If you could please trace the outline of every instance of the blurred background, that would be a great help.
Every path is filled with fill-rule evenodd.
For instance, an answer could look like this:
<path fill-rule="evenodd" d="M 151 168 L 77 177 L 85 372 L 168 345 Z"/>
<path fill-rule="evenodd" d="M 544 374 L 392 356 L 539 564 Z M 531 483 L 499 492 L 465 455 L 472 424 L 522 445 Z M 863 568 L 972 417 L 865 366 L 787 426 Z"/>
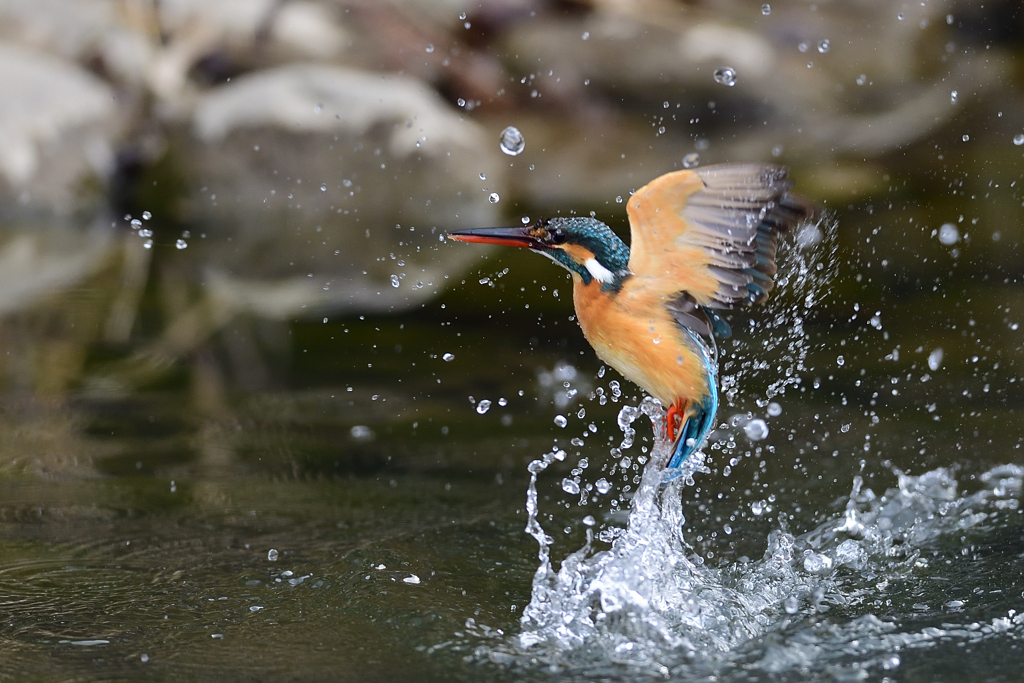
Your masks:
<path fill-rule="evenodd" d="M 727 394 L 696 531 L 728 516 L 743 523 L 729 538 L 695 533 L 697 551 L 723 560 L 761 555 L 771 522 L 750 506 L 788 511 L 803 529 L 834 509 L 858 472 L 881 491 L 895 482 L 891 468 L 917 473 L 942 465 L 970 475 L 1021 458 L 1021 324 L 1024 320 L 1024 12 L 1015 0 L 754 2 L 741 0 L 0 0 L 0 613 L 0 642 L 21 675 L 98 678 L 142 675 L 140 667 L 163 667 L 161 675 L 440 677 L 478 675 L 454 646 L 434 655 L 470 617 L 513 632 L 535 569 L 535 545 L 522 531 L 527 463 L 555 444 L 588 457 L 594 477 L 621 436 L 614 419 L 621 402 L 574 324 L 568 276 L 543 259 L 444 242 L 445 230 L 591 212 L 627 237 L 624 204 L 631 191 L 668 170 L 732 160 L 787 164 L 799 192 L 827 208 L 839 227 L 819 230 L 803 245 L 821 265 L 782 290 L 771 307 L 731 317 L 736 339 L 723 345 Z M 581 545 L 580 516 L 553 479 L 544 493 L 564 552 Z M 744 423 L 767 418 L 768 437 L 756 445 L 744 437 Z M 512 156 L 498 143 L 509 125 L 526 143 Z M 625 381 L 622 402 L 640 400 Z"/>

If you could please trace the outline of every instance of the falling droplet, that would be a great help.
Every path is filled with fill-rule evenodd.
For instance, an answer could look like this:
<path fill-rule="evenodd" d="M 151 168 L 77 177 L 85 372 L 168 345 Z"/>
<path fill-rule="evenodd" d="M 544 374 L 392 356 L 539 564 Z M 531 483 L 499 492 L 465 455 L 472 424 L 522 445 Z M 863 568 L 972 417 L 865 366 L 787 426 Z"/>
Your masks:
<path fill-rule="evenodd" d="M 768 436 L 769 430 L 767 425 L 763 419 L 752 419 L 744 427 L 744 432 L 748 439 L 752 441 L 760 441 Z"/>
<path fill-rule="evenodd" d="M 594 484 L 597 491 L 601 494 L 607 494 L 611 489 L 611 485 L 605 478 L 600 478 Z"/>
<path fill-rule="evenodd" d="M 133 219 L 130 224 L 133 230 L 136 230 L 142 227 L 142 221 L 138 219 Z"/>
<path fill-rule="evenodd" d="M 153 245 L 153 241 L 152 239 L 148 239 L 143 243 L 143 247 L 147 249 L 151 249 Z"/>
<path fill-rule="evenodd" d="M 490 400 L 486 399 L 481 399 L 477 404 L 475 409 L 478 414 L 484 414 L 488 412 L 492 404 Z"/>
<path fill-rule="evenodd" d="M 766 3 L 761 6 L 761 11 L 762 15 L 767 16 L 771 14 L 771 5 Z"/>
<path fill-rule="evenodd" d="M 782 413 L 782 408 L 780 404 L 776 402 L 770 402 L 767 407 L 767 415 L 770 417 L 776 417 Z"/>
<path fill-rule="evenodd" d="M 823 54 L 830 52 L 830 41 L 827 39 L 823 39 L 818 43 L 817 48 L 818 52 Z"/>
<path fill-rule="evenodd" d="M 433 44 L 430 44 L 426 45 L 425 50 L 428 54 L 434 52 L 434 48 Z"/>
<path fill-rule="evenodd" d="M 841 366 L 845 365 L 845 360 L 844 356 L 840 355 L 839 355 L 836 360 L 837 366 Z"/>
<path fill-rule="evenodd" d="M 688 169 L 693 168 L 699 165 L 700 161 L 699 154 L 695 152 L 688 154 L 684 156 L 682 161 L 683 167 Z"/>
<path fill-rule="evenodd" d="M 152 216 L 152 214 L 148 211 L 143 211 L 142 216 L 143 220 L 147 220 L 145 221 L 151 220 Z"/>
<path fill-rule="evenodd" d="M 510 156 L 516 156 L 522 153 L 525 148 L 525 139 L 521 132 L 514 126 L 509 126 L 502 131 L 499 139 L 501 151 Z"/>
<path fill-rule="evenodd" d="M 930 370 L 937 371 L 941 367 L 944 355 L 944 350 L 940 347 L 933 350 L 929 355 L 927 363 Z"/>
<path fill-rule="evenodd" d="M 962 137 L 962 141 L 964 142 L 968 142 L 970 138 L 968 134 L 964 134 Z"/>
<path fill-rule="evenodd" d="M 951 93 L 951 104 L 956 104 L 958 100 L 958 91 L 954 89 Z"/>
<path fill-rule="evenodd" d="M 488 199 L 489 203 L 494 204 L 498 203 L 500 199 L 499 193 L 495 192 L 489 193 Z"/>
<path fill-rule="evenodd" d="M 562 415 L 556 415 L 554 419 L 554 424 L 561 428 L 565 428 L 568 422 L 566 417 Z"/>
<path fill-rule="evenodd" d="M 856 79 L 856 83 L 858 86 L 862 86 L 866 84 L 867 82 L 867 78 L 866 74 L 860 74 Z"/>
<path fill-rule="evenodd" d="M 796 614 L 799 609 L 799 603 L 798 598 L 794 595 L 790 595 L 784 602 L 784 608 L 787 614 Z"/>
<path fill-rule="evenodd" d="M 396 274 L 392 274 L 390 278 L 391 283 L 394 288 L 398 288 L 400 285 L 399 279 L 397 275 Z"/>
<path fill-rule="evenodd" d="M 178 239 L 176 242 L 176 249 L 181 250 L 186 249 L 188 245 L 185 239 Z"/>
<path fill-rule="evenodd" d="M 410 584 L 419 584 L 421 581 L 419 577 L 415 574 L 411 574 L 410 576 L 403 578 L 403 582 Z"/>
<path fill-rule="evenodd" d="M 716 69 L 713 75 L 715 81 L 720 84 L 724 85 L 728 87 L 732 87 L 736 85 L 737 77 L 736 71 L 730 67 L 721 67 Z"/>
<path fill-rule="evenodd" d="M 455 358 L 454 354 L 450 353 L 444 353 L 442 357 L 442 359 L 446 362 L 450 362 L 454 360 Z"/>
<path fill-rule="evenodd" d="M 1024 135 L 1020 133 L 1014 136 L 1013 141 L 1014 145 L 1019 146 L 1024 145 Z"/>
<path fill-rule="evenodd" d="M 952 223 L 945 223 L 940 227 L 938 236 L 940 241 L 943 245 L 950 246 L 958 242 L 959 238 L 959 232 L 957 226 Z"/>
<path fill-rule="evenodd" d="M 563 478 L 561 485 L 563 490 L 567 493 L 574 495 L 578 494 L 580 490 L 577 482 L 571 479 L 567 478 Z"/>
<path fill-rule="evenodd" d="M 279 552 L 273 548 L 268 551 L 267 558 L 270 561 L 277 561 L 279 556 Z"/>

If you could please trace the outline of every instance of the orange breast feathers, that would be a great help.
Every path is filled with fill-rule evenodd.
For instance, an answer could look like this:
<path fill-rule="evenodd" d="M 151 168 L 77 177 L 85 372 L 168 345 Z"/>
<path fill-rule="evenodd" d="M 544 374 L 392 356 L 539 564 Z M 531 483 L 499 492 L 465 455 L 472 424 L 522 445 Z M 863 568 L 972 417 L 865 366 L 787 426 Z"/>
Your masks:
<path fill-rule="evenodd" d="M 627 279 L 617 294 L 602 293 L 600 283 L 593 281 L 587 286 L 574 274 L 573 297 L 578 320 L 584 335 L 602 360 L 662 402 L 667 407 L 679 400 L 701 401 L 709 394 L 708 376 L 701 356 L 665 308 L 663 298 L 648 278 L 633 276 Z"/>

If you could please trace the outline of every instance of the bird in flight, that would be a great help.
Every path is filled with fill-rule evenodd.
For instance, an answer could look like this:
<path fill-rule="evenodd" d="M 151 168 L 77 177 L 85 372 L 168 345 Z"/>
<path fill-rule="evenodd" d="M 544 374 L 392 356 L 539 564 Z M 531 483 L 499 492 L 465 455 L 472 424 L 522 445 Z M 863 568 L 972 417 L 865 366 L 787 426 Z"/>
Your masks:
<path fill-rule="evenodd" d="M 599 358 L 667 406 L 665 432 L 673 447 L 667 468 L 677 468 L 704 444 L 713 426 L 718 404 L 717 354 L 714 339 L 729 337 L 732 331 L 717 311 L 765 301 L 773 287 L 779 238 L 816 213 L 812 204 L 789 191 L 792 186 L 783 167 L 759 164 L 727 164 L 673 172 L 660 176 L 635 192 L 626 205 L 630 227 L 629 247 L 605 224 L 591 217 L 545 218 L 525 227 L 468 229 L 448 233 L 454 240 L 524 247 L 549 257 L 572 274 L 574 305 L 580 327 Z"/>

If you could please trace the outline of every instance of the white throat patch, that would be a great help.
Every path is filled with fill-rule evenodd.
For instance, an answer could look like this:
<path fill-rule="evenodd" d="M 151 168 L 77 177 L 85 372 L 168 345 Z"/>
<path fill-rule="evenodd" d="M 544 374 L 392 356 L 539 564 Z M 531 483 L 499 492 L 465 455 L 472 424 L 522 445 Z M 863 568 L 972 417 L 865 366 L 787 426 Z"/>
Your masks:
<path fill-rule="evenodd" d="M 584 265 L 594 279 L 603 284 L 611 283 L 615 280 L 615 275 L 596 260 L 596 257 L 585 260 Z"/>

